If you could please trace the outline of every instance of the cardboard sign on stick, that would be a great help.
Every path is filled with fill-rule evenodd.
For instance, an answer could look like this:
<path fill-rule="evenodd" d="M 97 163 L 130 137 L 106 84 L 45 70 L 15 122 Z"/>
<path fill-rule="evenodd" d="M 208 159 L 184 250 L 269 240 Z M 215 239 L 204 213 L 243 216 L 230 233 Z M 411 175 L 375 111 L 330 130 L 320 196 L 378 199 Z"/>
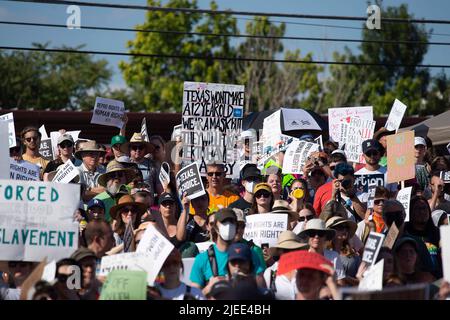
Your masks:
<path fill-rule="evenodd" d="M 397 99 L 395 99 L 395 100 L 389 115 L 385 126 L 388 131 L 398 130 L 400 126 L 405 112 L 407 108 L 407 106 Z"/>
<path fill-rule="evenodd" d="M 14 117 L 12 112 L 10 113 L 5 114 L 1 116 L 0 117 L 0 121 L 5 121 L 7 124 L 8 122 L 8 140 L 9 148 L 15 147 L 16 145 L 16 137 L 15 132 Z"/>
<path fill-rule="evenodd" d="M 206 194 L 203 184 L 197 163 L 193 163 L 183 168 L 177 173 L 176 178 L 176 182 L 179 194 L 180 200 L 185 192 L 187 196 L 191 200 Z"/>
<path fill-rule="evenodd" d="M 116 100 L 96 97 L 96 99 L 92 117 L 90 123 L 116 127 L 120 129 L 123 127 L 123 118 L 125 111 L 125 107 L 123 101 Z"/>
<path fill-rule="evenodd" d="M 253 242 L 259 246 L 263 244 L 267 244 L 271 247 L 277 244 L 277 240 L 280 233 L 287 230 L 288 216 L 287 214 L 272 214 L 268 213 L 266 214 L 258 214 L 250 215 L 246 217 L 246 225 L 244 235 L 244 239 L 249 240 L 253 240 Z"/>
<path fill-rule="evenodd" d="M 416 171 L 415 173 L 414 141 L 414 131 L 408 131 L 406 132 L 400 133 L 393 135 L 386 136 L 387 144 L 387 183 L 393 183 L 411 179 L 415 177 Z"/>
<path fill-rule="evenodd" d="M 374 264 L 377 258 L 378 254 L 383 242 L 385 235 L 380 233 L 372 232 L 371 231 L 367 239 L 363 254 L 362 261 L 364 261 L 370 265 Z"/>

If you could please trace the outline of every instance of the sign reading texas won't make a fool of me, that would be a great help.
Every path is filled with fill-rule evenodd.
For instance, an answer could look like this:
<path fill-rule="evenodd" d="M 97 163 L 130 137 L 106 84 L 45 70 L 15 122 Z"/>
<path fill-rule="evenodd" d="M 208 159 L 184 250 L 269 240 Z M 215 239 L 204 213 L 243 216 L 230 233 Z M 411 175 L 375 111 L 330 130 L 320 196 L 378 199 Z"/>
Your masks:
<path fill-rule="evenodd" d="M 198 163 L 201 175 L 206 173 L 206 165 L 213 162 L 225 164 L 227 177 L 239 177 L 239 172 L 238 152 L 237 145 L 239 135 L 242 129 L 242 124 L 244 109 L 244 85 L 238 85 L 191 82 L 184 82 L 182 121 L 183 161 Z"/>
<path fill-rule="evenodd" d="M 73 222 L 73 216 L 79 202 L 80 186 L 75 184 L 61 184 L 31 181 L 7 180 L 0 180 L 0 260 L 27 261 L 42 261 L 46 256 L 48 260 L 58 260 L 71 255 L 78 247 L 78 224 Z"/>

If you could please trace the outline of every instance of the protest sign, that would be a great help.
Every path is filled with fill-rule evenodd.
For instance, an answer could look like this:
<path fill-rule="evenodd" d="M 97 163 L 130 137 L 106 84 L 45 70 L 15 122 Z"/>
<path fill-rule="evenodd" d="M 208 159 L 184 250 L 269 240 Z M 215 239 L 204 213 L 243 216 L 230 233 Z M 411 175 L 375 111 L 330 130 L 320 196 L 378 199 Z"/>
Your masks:
<path fill-rule="evenodd" d="M 395 99 L 394 103 L 391 110 L 385 125 L 385 128 L 389 131 L 398 130 L 401 124 L 402 119 L 407 108 L 407 106 L 397 99 Z"/>
<path fill-rule="evenodd" d="M 222 84 L 212 83 L 184 82 L 183 104 L 182 111 L 182 138 L 183 144 L 182 161 L 191 162 L 197 162 L 201 173 L 206 175 L 206 165 L 213 162 L 225 164 L 225 170 L 227 178 L 239 178 L 239 173 L 238 166 L 239 152 L 237 144 L 242 128 L 244 100 L 244 85 L 238 85 Z"/>
<path fill-rule="evenodd" d="M 149 136 L 147 131 L 146 118 L 144 117 L 141 124 L 141 135 L 144 141 L 149 142 Z"/>
<path fill-rule="evenodd" d="M 41 280 L 49 282 L 51 282 L 55 279 L 56 273 L 56 262 L 57 261 L 53 260 L 51 262 L 45 265 L 42 275 Z"/>
<path fill-rule="evenodd" d="M 50 161 L 54 159 L 53 156 L 54 156 L 51 139 L 49 137 L 48 139 L 42 140 L 41 141 L 40 145 L 39 152 L 45 160 L 46 160 Z"/>
<path fill-rule="evenodd" d="M 303 165 L 305 164 L 307 160 L 309 155 L 314 152 L 319 151 L 320 145 L 315 143 L 297 140 L 291 142 L 287 148 L 286 152 L 284 156 L 282 174 L 301 174 Z"/>
<path fill-rule="evenodd" d="M 175 246 L 161 234 L 154 226 L 150 224 L 147 227 L 136 250 L 137 253 L 142 253 L 147 254 L 150 258 L 152 262 L 151 269 L 147 271 L 148 275 L 147 280 L 148 284 L 152 286 L 164 262 Z"/>
<path fill-rule="evenodd" d="M 384 262 L 384 258 L 377 263 L 370 267 L 360 282 L 358 286 L 358 290 L 363 291 L 373 291 L 382 290 L 383 288 L 383 276 Z"/>
<path fill-rule="evenodd" d="M 320 145 L 320 151 L 323 151 L 324 150 L 323 143 L 322 135 L 321 135 L 315 139 L 314 138 L 314 142 Z"/>
<path fill-rule="evenodd" d="M 450 171 L 441 171 L 440 174 L 440 179 L 446 184 L 450 183 Z"/>
<path fill-rule="evenodd" d="M 366 243 L 363 254 L 362 261 L 363 261 L 367 262 L 370 266 L 374 264 L 378 255 L 378 253 L 382 245 L 385 235 L 380 233 L 372 232 L 370 232 L 368 237 Z"/>
<path fill-rule="evenodd" d="M 440 226 L 441 251 L 442 259 L 443 273 L 443 277 L 446 281 L 450 283 L 450 226 L 448 225 L 444 225 Z"/>
<path fill-rule="evenodd" d="M 6 122 L 0 121 L 0 155 L 1 159 L 9 159 L 8 135 L 8 125 Z M 9 179 L 10 175 L 10 168 L 9 161 L 2 160 L 1 162 L 0 160 L 0 179 Z"/>
<path fill-rule="evenodd" d="M 183 269 L 184 269 L 181 280 L 184 283 L 189 286 L 191 286 L 192 282 L 191 283 L 190 276 L 191 272 L 195 259 L 196 258 L 184 258 L 182 259 L 183 265 Z"/>
<path fill-rule="evenodd" d="M 123 127 L 123 117 L 125 113 L 125 107 L 123 101 L 116 100 L 96 97 L 96 99 L 92 117 L 90 123 L 116 127 L 120 129 Z"/>
<path fill-rule="evenodd" d="M 45 182 L 10 180 L 0 180 L 0 260 L 33 261 L 41 261 L 45 256 L 50 260 L 57 260 L 67 257 L 78 248 L 78 223 L 73 221 L 73 214 L 78 207 L 80 195 L 80 186 L 73 184 L 57 184 Z"/>
<path fill-rule="evenodd" d="M 70 159 L 63 165 L 63 167 L 59 169 L 58 170 L 52 181 L 52 182 L 63 183 L 68 183 L 73 180 L 73 179 L 79 175 L 79 171 L 74 165 Z"/>
<path fill-rule="evenodd" d="M 162 186 L 168 185 L 170 181 L 170 166 L 167 162 L 163 162 L 161 165 L 159 177 L 159 180 Z"/>
<path fill-rule="evenodd" d="M 367 206 L 368 209 L 373 209 L 374 203 L 374 201 L 376 189 L 377 186 L 375 185 L 370 185 L 368 189 L 368 193 Z"/>
<path fill-rule="evenodd" d="M 182 124 L 176 126 L 174 126 L 173 131 L 171 137 L 171 141 L 176 141 L 177 139 L 178 138 L 182 136 Z"/>
<path fill-rule="evenodd" d="M 375 188 L 378 186 L 385 186 L 384 180 L 385 182 L 385 175 L 381 173 L 379 174 L 355 174 L 355 181 L 354 186 L 355 184 L 356 193 L 358 197 L 361 202 L 368 202 L 369 196 L 369 187 Z"/>
<path fill-rule="evenodd" d="M 399 230 L 394 221 L 389 229 L 389 230 L 383 243 L 383 247 L 388 247 L 386 248 L 392 249 L 398 236 L 399 232 Z"/>
<path fill-rule="evenodd" d="M 44 140 L 49 138 L 47 132 L 45 128 L 45 127 L 44 123 L 39 129 L 39 131 L 41 134 L 41 140 Z"/>
<path fill-rule="evenodd" d="M 58 145 L 58 140 L 59 138 L 62 134 L 58 131 L 52 131 L 54 132 L 50 132 L 50 136 L 52 149 L 53 158 L 56 159 L 57 159 L 59 154 Z M 75 143 L 78 139 L 81 132 L 81 130 L 78 130 L 74 131 L 67 131 L 63 134 L 69 134 L 73 139 Z"/>
<path fill-rule="evenodd" d="M 205 190 L 203 185 L 197 163 L 195 162 L 183 168 L 177 173 L 176 178 L 176 183 L 180 199 L 181 199 L 184 193 L 186 193 L 187 197 L 192 200 L 205 194 Z"/>
<path fill-rule="evenodd" d="M 280 139 L 282 133 L 281 126 L 281 110 L 278 110 L 265 118 L 263 122 L 263 126 L 261 140 L 263 142 L 262 151 L 263 154 L 267 154 L 271 152 L 271 149 L 274 149 L 276 144 Z"/>
<path fill-rule="evenodd" d="M 398 191 L 396 199 L 397 200 L 402 203 L 402 204 L 405 209 L 406 216 L 405 218 L 405 222 L 408 222 L 409 220 L 409 209 L 412 187 L 406 187 L 408 188 L 404 188 Z"/>
<path fill-rule="evenodd" d="M 40 179 L 40 167 L 35 164 L 22 160 L 18 162 L 10 157 L 10 180 L 21 180 L 36 181 Z"/>
<path fill-rule="evenodd" d="M 348 120 L 349 121 L 350 117 L 354 117 L 359 118 L 365 120 L 373 120 L 373 110 L 372 106 L 366 106 L 364 107 L 352 107 L 330 108 L 328 110 L 329 134 L 331 140 L 336 142 L 340 142 L 341 132 L 341 123 Z"/>
<path fill-rule="evenodd" d="M 1 116 L 0 117 L 0 121 L 5 121 L 8 125 L 8 142 L 9 148 L 15 147 L 16 145 L 16 139 L 14 121 L 14 117 L 12 112 L 10 113 L 5 114 Z"/>
<path fill-rule="evenodd" d="M 145 280 L 147 276 L 145 272 L 141 271 L 118 270 L 114 270 L 107 277 L 101 291 L 100 300 L 147 300 L 147 285 Z"/>
<path fill-rule="evenodd" d="M 387 182 L 392 183 L 411 179 L 415 177 L 414 137 L 414 132 L 412 131 L 405 132 L 386 136 L 387 144 L 387 166 L 389 169 L 387 172 Z"/>
<path fill-rule="evenodd" d="M 302 109 L 286 108 L 281 108 L 281 112 L 283 119 L 284 131 L 301 130 L 316 130 L 320 131 L 322 130 L 316 121 L 307 111 Z"/>
<path fill-rule="evenodd" d="M 246 225 L 244 235 L 244 239 L 249 240 L 253 240 L 253 242 L 259 246 L 263 244 L 267 244 L 271 247 L 277 244 L 277 240 L 280 233 L 287 230 L 288 216 L 287 214 L 274 214 L 268 213 L 266 214 L 260 214 L 250 215 L 246 217 Z"/>
<path fill-rule="evenodd" d="M 372 120 L 366 120 L 354 117 L 350 117 L 341 123 L 341 128 L 340 145 L 345 145 L 344 149 L 348 161 L 360 163 L 365 163 L 362 148 L 362 142 L 369 139 L 372 139 L 376 122 Z"/>

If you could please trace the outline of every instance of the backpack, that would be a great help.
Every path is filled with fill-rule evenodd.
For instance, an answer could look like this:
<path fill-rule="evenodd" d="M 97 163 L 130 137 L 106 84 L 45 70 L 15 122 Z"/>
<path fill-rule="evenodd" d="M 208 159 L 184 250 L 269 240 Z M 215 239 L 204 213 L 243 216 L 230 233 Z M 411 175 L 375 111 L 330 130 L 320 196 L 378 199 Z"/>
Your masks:
<path fill-rule="evenodd" d="M 218 275 L 218 269 L 217 262 L 214 249 L 214 245 L 213 244 L 209 246 L 207 250 L 208 256 L 213 275 L 213 277 L 217 277 Z"/>

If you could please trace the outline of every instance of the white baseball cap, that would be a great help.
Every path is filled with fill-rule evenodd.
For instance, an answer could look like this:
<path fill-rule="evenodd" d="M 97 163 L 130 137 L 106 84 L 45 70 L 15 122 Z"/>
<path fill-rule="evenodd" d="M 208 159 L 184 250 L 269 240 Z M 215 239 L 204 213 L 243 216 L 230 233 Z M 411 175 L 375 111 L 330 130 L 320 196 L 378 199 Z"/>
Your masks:
<path fill-rule="evenodd" d="M 424 138 L 422 137 L 415 137 L 414 144 L 415 146 L 420 145 L 428 146 L 427 145 L 427 144 Z"/>
<path fill-rule="evenodd" d="M 248 130 L 242 131 L 240 135 L 241 138 L 252 138 L 256 137 L 256 133 L 254 129 L 250 129 Z"/>

